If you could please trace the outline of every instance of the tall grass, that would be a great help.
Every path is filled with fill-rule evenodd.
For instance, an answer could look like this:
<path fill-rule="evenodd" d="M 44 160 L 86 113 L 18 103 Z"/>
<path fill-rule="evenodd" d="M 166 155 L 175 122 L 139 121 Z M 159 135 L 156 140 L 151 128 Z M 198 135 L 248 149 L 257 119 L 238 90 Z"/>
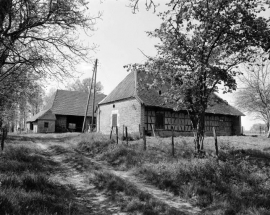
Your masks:
<path fill-rule="evenodd" d="M 192 138 L 186 137 L 176 138 L 176 156 L 173 158 L 170 153 L 171 147 L 169 138 L 147 138 L 147 151 L 142 151 L 142 140 L 132 141 L 129 146 L 122 144 L 117 145 L 110 142 L 106 136 L 103 141 L 99 135 L 99 141 L 94 140 L 97 138 L 93 135 L 82 144 L 82 145 L 94 153 L 90 152 L 95 158 L 105 160 L 114 167 L 128 170 L 135 167 L 138 175 L 145 178 L 149 182 L 157 186 L 162 189 L 171 191 L 174 194 L 193 201 L 199 206 L 205 209 L 205 214 L 270 214 L 270 155 L 264 139 L 256 144 L 250 137 L 219 137 L 220 157 L 219 163 L 214 156 L 214 141 L 210 138 L 206 138 L 205 144 L 206 156 L 204 159 L 193 158 L 193 143 Z M 79 144 L 81 150 L 85 149 Z"/>
<path fill-rule="evenodd" d="M 112 200 L 120 206 L 122 211 L 134 214 L 153 215 L 179 215 L 179 212 L 174 209 L 167 206 L 160 202 L 158 202 L 154 199 L 149 194 L 142 191 L 132 184 L 114 175 L 107 172 L 97 171 L 95 173 L 95 178 L 90 181 L 95 184 L 97 188 L 102 189 L 100 190 L 105 190 Z"/>
<path fill-rule="evenodd" d="M 77 206 L 73 204 L 74 196 L 72 188 L 58 184 L 50 180 L 49 176 L 57 167 L 56 163 L 51 161 L 41 154 L 39 150 L 34 148 L 33 145 L 28 146 L 20 143 L 20 140 L 14 144 L 11 140 L 5 149 L 5 151 L 0 156 L 0 214 L 73 214 L 77 214 L 78 212 Z"/>

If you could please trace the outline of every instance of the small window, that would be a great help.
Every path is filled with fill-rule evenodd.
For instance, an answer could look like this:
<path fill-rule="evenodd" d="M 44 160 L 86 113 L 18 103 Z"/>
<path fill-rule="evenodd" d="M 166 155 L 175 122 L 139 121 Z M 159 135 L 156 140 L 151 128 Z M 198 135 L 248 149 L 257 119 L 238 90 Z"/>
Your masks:
<path fill-rule="evenodd" d="M 117 114 L 112 114 L 112 126 L 115 127 L 117 126 Z"/>
<path fill-rule="evenodd" d="M 68 128 L 71 129 L 76 129 L 76 124 L 74 123 L 69 123 Z"/>
<path fill-rule="evenodd" d="M 159 95 L 161 95 L 161 90 L 159 90 Z"/>
<path fill-rule="evenodd" d="M 155 125 L 156 129 L 164 129 L 165 127 L 165 120 L 164 113 L 158 112 L 156 114 L 156 121 Z"/>
<path fill-rule="evenodd" d="M 113 108 L 115 108 L 115 104 L 113 104 Z"/>
<path fill-rule="evenodd" d="M 48 128 L 49 127 L 49 123 L 48 122 L 44 122 L 44 128 Z"/>

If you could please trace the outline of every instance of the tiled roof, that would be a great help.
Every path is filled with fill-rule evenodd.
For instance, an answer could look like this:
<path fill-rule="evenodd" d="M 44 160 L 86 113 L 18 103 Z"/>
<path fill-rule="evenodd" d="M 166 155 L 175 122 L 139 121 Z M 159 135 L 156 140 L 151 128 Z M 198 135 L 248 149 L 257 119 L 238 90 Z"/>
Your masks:
<path fill-rule="evenodd" d="M 48 110 L 45 110 L 41 111 L 27 120 L 27 122 L 33 122 L 39 119 L 50 120 L 56 120 L 56 118 L 54 114 L 53 115 L 52 111 L 47 109 Z"/>
<path fill-rule="evenodd" d="M 134 73 L 132 72 L 130 72 L 125 78 L 124 80 L 120 82 L 108 96 L 105 96 L 107 97 L 98 104 L 103 104 L 112 102 L 120 100 L 129 98 L 134 97 L 135 89 L 135 82 Z"/>
<path fill-rule="evenodd" d="M 61 90 L 57 90 L 53 104 L 51 109 L 54 114 L 62 115 L 66 115 L 83 116 L 85 115 L 86 106 L 88 97 L 88 94 L 83 92 L 73 91 Z M 95 102 L 95 107 L 96 107 L 98 103 L 106 97 L 104 94 L 100 93 L 96 93 Z M 87 115 L 92 115 L 93 95 L 92 93 L 91 98 L 88 106 L 88 110 Z"/>
<path fill-rule="evenodd" d="M 142 101 L 145 106 L 160 107 L 164 108 L 173 109 L 173 104 L 165 103 L 163 97 L 159 95 L 157 91 L 153 89 L 142 89 L 139 83 L 137 87 L 138 89 L 136 94 L 135 91 L 135 79 L 134 72 L 130 72 L 122 82 L 101 102 L 98 104 L 103 104 L 113 102 L 120 100 L 131 98 L 135 98 L 135 94 Z M 218 114 L 231 115 L 240 116 L 244 116 L 244 114 L 238 110 L 227 103 L 227 102 L 215 95 L 216 96 L 215 101 L 216 101 L 213 105 L 209 105 L 206 111 L 207 113 Z M 138 73 L 138 80 L 141 81 L 145 80 L 142 74 Z"/>

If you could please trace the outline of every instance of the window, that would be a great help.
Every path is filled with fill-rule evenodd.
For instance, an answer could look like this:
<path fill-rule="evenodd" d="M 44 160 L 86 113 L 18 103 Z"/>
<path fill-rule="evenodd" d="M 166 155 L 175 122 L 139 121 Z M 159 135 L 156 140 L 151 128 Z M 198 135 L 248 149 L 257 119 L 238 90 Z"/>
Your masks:
<path fill-rule="evenodd" d="M 49 123 L 48 122 L 44 122 L 44 128 L 48 128 L 49 127 Z"/>
<path fill-rule="evenodd" d="M 117 125 L 117 114 L 112 114 L 112 126 L 116 127 Z"/>
<path fill-rule="evenodd" d="M 164 129 L 165 127 L 165 120 L 164 113 L 160 112 L 157 112 L 156 115 L 156 121 L 155 125 L 156 129 Z"/>
<path fill-rule="evenodd" d="M 162 93 L 160 89 L 159 91 L 159 95 L 163 94 Z"/>
<path fill-rule="evenodd" d="M 68 128 L 71 129 L 76 129 L 76 124 L 74 123 L 69 123 Z"/>

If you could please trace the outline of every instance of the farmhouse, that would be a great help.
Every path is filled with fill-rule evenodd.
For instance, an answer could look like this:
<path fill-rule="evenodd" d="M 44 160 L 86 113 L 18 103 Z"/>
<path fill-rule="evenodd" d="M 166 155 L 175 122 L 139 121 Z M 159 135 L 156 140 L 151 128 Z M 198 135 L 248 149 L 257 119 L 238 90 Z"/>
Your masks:
<path fill-rule="evenodd" d="M 53 114 L 51 110 L 43 110 L 29 119 L 27 121 L 27 130 L 29 131 L 33 131 L 33 133 L 50 133 L 55 132 L 55 124 L 56 118 L 54 114 Z"/>
<path fill-rule="evenodd" d="M 35 133 L 46 132 L 66 132 L 70 131 L 81 132 L 85 113 L 88 96 L 88 94 L 83 92 L 62 90 L 57 90 L 55 96 L 52 106 L 46 113 L 50 113 L 53 118 L 54 116 L 54 123 L 49 124 L 51 127 L 51 129 L 47 130 L 42 127 L 44 127 L 42 123 L 36 123 L 42 120 L 44 121 L 47 115 L 42 116 L 43 111 L 32 117 L 32 118 L 26 121 L 29 123 L 28 130 L 29 130 Z M 92 94 L 88 107 L 86 122 L 86 129 L 88 129 L 89 125 L 92 121 L 93 100 L 93 96 Z M 101 93 L 97 93 L 95 99 L 94 110 L 100 101 L 105 98 L 105 95 Z M 96 126 L 96 117 L 94 112 L 94 129 Z M 36 125 L 37 128 L 31 127 L 31 123 Z M 40 119 L 40 115 L 43 117 Z M 34 119 L 39 121 L 33 121 Z"/>
<path fill-rule="evenodd" d="M 128 126 L 128 133 L 136 133 L 141 132 L 141 128 L 145 128 L 148 135 L 152 135 L 154 130 L 155 134 L 161 136 L 167 136 L 171 135 L 171 127 L 173 124 L 175 131 L 175 135 L 193 135 L 192 131 L 191 122 L 188 116 L 187 111 L 183 110 L 178 111 L 174 111 L 172 105 L 165 103 L 160 91 L 149 89 L 142 89 L 138 83 L 138 80 L 143 80 L 142 74 L 133 71 L 129 73 L 123 81 L 104 99 L 98 104 L 98 114 L 97 131 L 105 134 L 109 134 L 112 126 L 117 126 L 120 134 L 123 132 L 122 126 Z M 205 130 L 206 135 L 212 135 L 212 128 L 215 127 L 218 135 L 241 135 L 241 116 L 245 115 L 225 101 L 215 95 L 219 100 L 207 109 L 206 114 Z"/>

